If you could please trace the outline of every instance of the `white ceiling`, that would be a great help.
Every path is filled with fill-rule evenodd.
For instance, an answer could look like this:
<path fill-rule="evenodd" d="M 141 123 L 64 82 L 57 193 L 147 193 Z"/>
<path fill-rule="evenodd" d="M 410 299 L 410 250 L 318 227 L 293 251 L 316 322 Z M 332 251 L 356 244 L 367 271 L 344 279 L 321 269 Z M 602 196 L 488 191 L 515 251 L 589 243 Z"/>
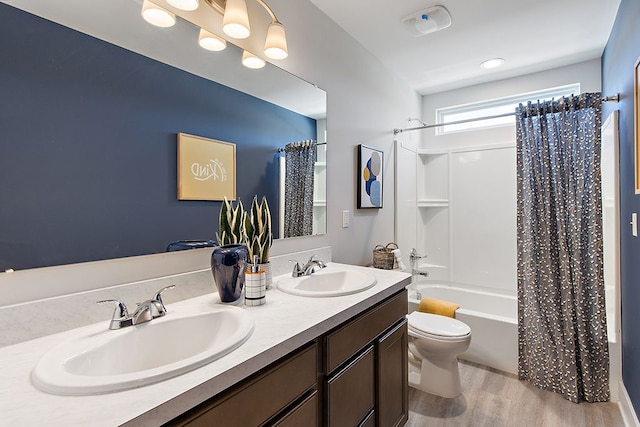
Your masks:
<path fill-rule="evenodd" d="M 621 0 L 394 0 L 390 1 L 372 0 L 309 0 L 314 4 L 378 58 L 387 67 L 406 81 L 419 93 L 423 95 L 536 72 L 600 57 L 606 44 Z M 401 22 L 403 17 L 436 5 L 446 6 L 452 17 L 452 25 L 446 29 L 419 37 L 412 37 Z M 480 62 L 495 57 L 505 58 L 505 64 L 497 69 L 485 70 L 479 67 Z"/>

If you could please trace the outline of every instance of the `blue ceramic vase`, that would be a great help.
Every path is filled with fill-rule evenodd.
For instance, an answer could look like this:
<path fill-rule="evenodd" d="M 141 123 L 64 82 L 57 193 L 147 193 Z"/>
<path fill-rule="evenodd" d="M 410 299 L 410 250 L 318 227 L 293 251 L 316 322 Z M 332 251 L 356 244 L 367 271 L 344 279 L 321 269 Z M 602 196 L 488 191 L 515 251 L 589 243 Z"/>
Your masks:
<path fill-rule="evenodd" d="M 248 254 L 247 246 L 234 244 L 217 247 L 213 252 L 211 258 L 211 267 L 215 284 L 222 302 L 229 303 L 237 301 L 241 296 L 244 285 Z"/>

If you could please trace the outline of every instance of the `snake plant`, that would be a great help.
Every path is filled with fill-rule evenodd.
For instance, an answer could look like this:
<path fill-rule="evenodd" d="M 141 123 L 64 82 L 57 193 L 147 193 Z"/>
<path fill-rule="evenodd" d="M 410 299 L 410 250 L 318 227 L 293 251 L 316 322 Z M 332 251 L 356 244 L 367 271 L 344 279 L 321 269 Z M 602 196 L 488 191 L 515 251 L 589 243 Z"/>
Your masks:
<path fill-rule="evenodd" d="M 254 255 L 258 255 L 260 264 L 266 264 L 269 260 L 269 253 L 273 240 L 271 229 L 271 216 L 266 197 L 263 196 L 261 203 L 258 203 L 258 197 L 254 196 L 250 213 L 244 212 L 243 224 L 244 242 L 249 250 L 249 259 L 253 259 Z"/>
<path fill-rule="evenodd" d="M 244 208 L 241 201 L 239 199 L 235 209 L 232 201 L 230 201 L 225 197 L 220 210 L 219 229 L 216 235 L 219 245 L 236 244 L 243 244 L 243 232 L 242 228 L 243 224 L 243 219 L 245 215 Z"/>

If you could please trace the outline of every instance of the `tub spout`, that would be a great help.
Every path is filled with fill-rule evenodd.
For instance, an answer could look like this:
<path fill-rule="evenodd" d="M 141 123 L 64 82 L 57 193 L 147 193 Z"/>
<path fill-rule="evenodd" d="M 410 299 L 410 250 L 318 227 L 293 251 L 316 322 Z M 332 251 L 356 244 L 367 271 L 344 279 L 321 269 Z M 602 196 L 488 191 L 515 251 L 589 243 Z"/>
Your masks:
<path fill-rule="evenodd" d="M 420 271 L 416 269 L 412 269 L 412 275 L 418 276 L 422 276 L 427 277 L 429 276 L 429 272 L 427 271 Z"/>

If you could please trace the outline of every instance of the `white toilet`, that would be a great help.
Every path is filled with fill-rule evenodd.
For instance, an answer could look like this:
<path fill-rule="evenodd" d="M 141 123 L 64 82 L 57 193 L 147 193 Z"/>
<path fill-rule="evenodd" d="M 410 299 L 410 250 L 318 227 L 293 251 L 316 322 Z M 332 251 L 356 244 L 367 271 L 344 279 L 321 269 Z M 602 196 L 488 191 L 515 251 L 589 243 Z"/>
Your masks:
<path fill-rule="evenodd" d="M 467 350 L 471 341 L 471 330 L 469 326 L 458 320 L 449 317 L 416 311 L 408 315 L 409 353 L 409 384 L 413 387 L 442 397 L 451 398 L 458 396 L 462 391 L 459 374 L 457 356 Z"/>

